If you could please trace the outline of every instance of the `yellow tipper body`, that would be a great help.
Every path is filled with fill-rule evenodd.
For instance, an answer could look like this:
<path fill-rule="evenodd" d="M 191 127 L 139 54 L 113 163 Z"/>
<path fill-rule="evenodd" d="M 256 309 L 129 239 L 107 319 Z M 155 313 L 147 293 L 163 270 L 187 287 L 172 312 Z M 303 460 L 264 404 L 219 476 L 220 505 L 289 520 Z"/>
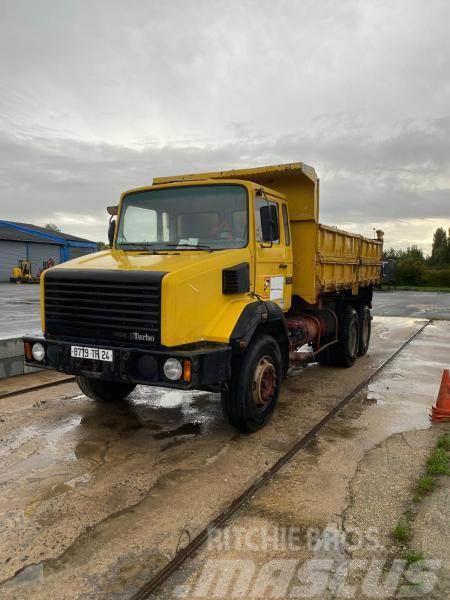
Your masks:
<path fill-rule="evenodd" d="M 287 201 L 292 234 L 293 276 L 292 294 L 297 295 L 312 304 L 317 303 L 320 293 L 350 289 L 356 294 L 359 287 L 380 283 L 381 273 L 382 242 L 319 224 L 319 182 L 315 170 L 301 162 L 266 167 L 155 178 L 154 184 L 174 184 L 178 182 L 193 182 L 201 180 L 239 180 L 248 181 L 276 191 L 284 196 Z"/>

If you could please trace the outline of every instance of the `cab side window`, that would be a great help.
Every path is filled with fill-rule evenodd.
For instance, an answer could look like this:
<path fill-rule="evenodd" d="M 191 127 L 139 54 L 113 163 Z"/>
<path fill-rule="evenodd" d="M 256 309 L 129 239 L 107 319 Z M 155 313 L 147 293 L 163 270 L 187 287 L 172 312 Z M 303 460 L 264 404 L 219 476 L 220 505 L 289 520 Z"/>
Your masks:
<path fill-rule="evenodd" d="M 262 233 L 261 220 L 261 215 L 260 211 L 262 207 L 269 205 L 275 206 L 278 216 L 278 223 L 279 221 L 279 208 L 277 203 L 272 201 L 261 198 L 255 198 L 255 219 L 256 237 L 256 241 L 260 242 L 264 242 Z M 273 239 L 272 242 L 274 244 L 279 244 L 280 240 L 278 236 L 278 239 Z"/>

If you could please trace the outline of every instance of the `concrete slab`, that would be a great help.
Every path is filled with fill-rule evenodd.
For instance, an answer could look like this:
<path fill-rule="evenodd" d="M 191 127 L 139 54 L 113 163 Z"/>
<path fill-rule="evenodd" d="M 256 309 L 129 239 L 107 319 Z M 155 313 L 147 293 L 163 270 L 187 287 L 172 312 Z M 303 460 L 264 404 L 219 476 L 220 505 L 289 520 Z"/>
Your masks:
<path fill-rule="evenodd" d="M 8 378 L 27 373 L 32 373 L 38 371 L 35 368 L 24 365 L 23 344 L 21 338 L 13 338 L 11 339 L 0 339 L 0 379 Z"/>
<path fill-rule="evenodd" d="M 22 343 L 20 338 L 13 338 L 11 339 L 4 339 L 0 340 L 0 362 L 1 360 L 21 355 L 23 351 Z"/>

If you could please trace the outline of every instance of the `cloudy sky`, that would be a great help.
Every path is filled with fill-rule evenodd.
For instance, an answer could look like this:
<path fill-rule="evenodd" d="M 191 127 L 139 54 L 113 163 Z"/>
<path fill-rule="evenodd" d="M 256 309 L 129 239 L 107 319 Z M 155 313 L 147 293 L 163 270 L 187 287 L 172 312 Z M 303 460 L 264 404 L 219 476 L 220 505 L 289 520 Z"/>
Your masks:
<path fill-rule="evenodd" d="M 0 218 L 42 224 L 52 221 L 68 232 L 97 240 L 106 238 L 106 205 L 114 203 L 122 190 L 151 183 L 152 176 L 298 161 L 314 165 L 321 179 L 321 221 L 372 236 L 373 227 L 385 229 L 387 246 L 403 247 L 416 242 L 427 251 L 435 226 L 450 226 L 450 1 L 444 0 L 165 0 L 0 0 Z"/>

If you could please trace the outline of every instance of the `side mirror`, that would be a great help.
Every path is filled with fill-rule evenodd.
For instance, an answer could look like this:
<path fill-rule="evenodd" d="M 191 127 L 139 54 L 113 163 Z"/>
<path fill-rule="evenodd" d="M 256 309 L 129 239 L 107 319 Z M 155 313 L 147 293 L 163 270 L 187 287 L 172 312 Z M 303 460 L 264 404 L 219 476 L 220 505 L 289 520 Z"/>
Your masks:
<path fill-rule="evenodd" d="M 111 218 L 108 228 L 108 239 L 110 247 L 112 248 L 114 240 L 116 225 L 116 220 Z"/>
<path fill-rule="evenodd" d="M 272 204 L 260 207 L 260 211 L 261 227 L 263 242 L 271 242 L 279 239 L 279 232 L 278 211 L 276 206 Z"/>

